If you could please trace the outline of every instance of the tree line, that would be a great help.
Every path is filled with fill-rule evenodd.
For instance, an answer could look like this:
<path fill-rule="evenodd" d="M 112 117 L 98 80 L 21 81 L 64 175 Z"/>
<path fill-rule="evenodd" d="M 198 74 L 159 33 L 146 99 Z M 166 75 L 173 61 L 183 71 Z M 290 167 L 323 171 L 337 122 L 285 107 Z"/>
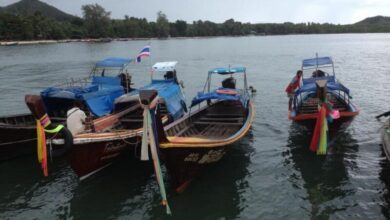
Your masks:
<path fill-rule="evenodd" d="M 293 23 L 289 22 L 276 24 L 277 23 L 262 23 L 258 24 L 244 23 L 230 19 L 222 23 L 198 20 L 191 23 L 181 20 L 170 22 L 167 17 L 163 12 L 157 12 L 157 21 L 149 21 L 144 18 L 138 18 L 126 16 L 122 19 L 111 19 L 110 14 L 101 6 L 97 4 L 82 5 L 83 18 L 77 17 L 69 21 L 59 21 L 52 18 L 43 16 L 40 12 L 36 12 L 31 16 L 26 16 L 10 14 L 6 12 L 0 12 L 0 40 L 27 40 L 50 39 L 71 39 L 94 38 L 147 38 L 156 37 L 160 38 L 173 37 L 219 36 L 269 35 L 300 34 L 343 33 L 389 32 L 390 32 L 390 25 L 366 25 L 362 24 L 346 25 L 337 25 L 326 23 Z"/>

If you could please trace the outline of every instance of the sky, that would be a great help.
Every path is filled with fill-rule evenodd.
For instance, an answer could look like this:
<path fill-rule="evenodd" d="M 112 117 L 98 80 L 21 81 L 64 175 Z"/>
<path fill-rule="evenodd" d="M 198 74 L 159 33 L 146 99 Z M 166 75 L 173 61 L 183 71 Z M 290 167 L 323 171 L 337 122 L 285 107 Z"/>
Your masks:
<path fill-rule="evenodd" d="M 145 18 L 151 21 L 156 20 L 157 12 L 161 10 L 167 17 L 169 21 L 184 20 L 190 23 L 197 20 L 208 20 L 214 22 L 221 23 L 231 18 L 237 21 L 255 23 L 276 23 L 291 22 L 295 23 L 308 22 L 340 24 L 351 24 L 369 17 L 380 15 L 386 16 L 390 16 L 390 0 L 41 0 L 69 14 L 82 16 L 81 6 L 87 4 L 92 4 L 96 3 L 104 7 L 106 10 L 111 12 L 111 18 L 122 18 L 126 15 L 139 18 Z M 4 6 L 19 1 L 17 0 L 0 0 L 0 6 Z"/>

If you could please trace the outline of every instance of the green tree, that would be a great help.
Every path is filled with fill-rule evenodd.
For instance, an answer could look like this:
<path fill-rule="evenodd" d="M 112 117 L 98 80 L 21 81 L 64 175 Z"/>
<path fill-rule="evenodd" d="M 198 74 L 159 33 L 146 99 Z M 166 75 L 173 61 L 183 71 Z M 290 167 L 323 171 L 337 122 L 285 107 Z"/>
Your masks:
<path fill-rule="evenodd" d="M 187 29 L 187 25 L 186 21 L 181 20 L 177 20 L 174 24 L 174 26 L 176 30 L 177 36 L 186 36 Z"/>
<path fill-rule="evenodd" d="M 84 21 L 84 25 L 87 32 L 87 36 L 95 38 L 98 38 L 110 36 L 111 32 L 111 27 L 110 12 L 105 11 L 105 9 L 101 6 L 97 4 L 89 4 L 87 5 L 83 5 L 82 8 Z"/>
<path fill-rule="evenodd" d="M 157 37 L 162 38 L 168 37 L 169 35 L 169 31 L 170 27 L 169 22 L 166 15 L 161 11 L 160 10 L 157 14 L 156 29 L 156 31 Z"/>

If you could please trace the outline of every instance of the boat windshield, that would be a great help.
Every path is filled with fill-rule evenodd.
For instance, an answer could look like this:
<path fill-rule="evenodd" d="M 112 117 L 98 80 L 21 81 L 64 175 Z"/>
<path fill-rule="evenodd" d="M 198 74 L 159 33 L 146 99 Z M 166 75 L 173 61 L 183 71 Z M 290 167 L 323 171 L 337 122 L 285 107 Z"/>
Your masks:
<path fill-rule="evenodd" d="M 177 77 L 176 66 L 178 62 L 176 61 L 170 61 L 168 62 L 159 62 L 153 65 L 152 70 L 152 80 L 172 80 L 177 81 Z"/>

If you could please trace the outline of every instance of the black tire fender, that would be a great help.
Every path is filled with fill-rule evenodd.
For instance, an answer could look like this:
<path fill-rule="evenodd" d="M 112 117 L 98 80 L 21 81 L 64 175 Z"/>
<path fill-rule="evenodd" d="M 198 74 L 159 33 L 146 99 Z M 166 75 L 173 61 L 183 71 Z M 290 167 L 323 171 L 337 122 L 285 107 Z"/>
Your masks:
<path fill-rule="evenodd" d="M 53 147 L 50 152 L 51 157 L 61 157 L 63 156 L 72 148 L 73 144 L 73 136 L 71 132 L 64 126 L 61 130 L 56 133 L 58 135 L 63 138 L 64 142 L 63 146 Z M 57 127 L 56 125 L 55 127 Z"/>

